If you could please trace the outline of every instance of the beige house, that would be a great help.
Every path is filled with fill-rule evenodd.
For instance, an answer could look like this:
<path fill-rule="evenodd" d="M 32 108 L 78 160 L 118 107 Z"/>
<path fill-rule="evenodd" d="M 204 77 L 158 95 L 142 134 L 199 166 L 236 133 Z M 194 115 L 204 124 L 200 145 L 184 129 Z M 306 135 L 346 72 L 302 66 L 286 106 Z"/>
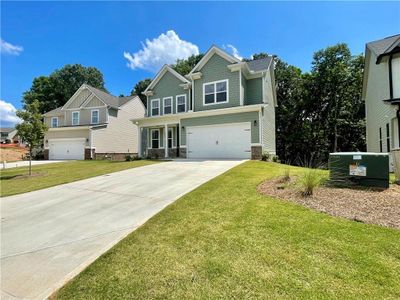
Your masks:
<path fill-rule="evenodd" d="M 113 159 L 122 159 L 128 154 L 138 154 L 138 131 L 137 126 L 130 121 L 133 118 L 139 118 L 145 116 L 145 108 L 139 97 L 135 96 L 125 97 L 115 97 L 105 92 L 85 84 L 83 84 L 68 101 L 64 106 L 51 111 L 44 114 L 44 121 L 49 128 L 44 139 L 45 157 L 48 159 L 79 159 L 77 160 L 100 158 L 107 156 Z"/>
<path fill-rule="evenodd" d="M 396 148 L 400 148 L 400 68 L 400 34 L 375 41 L 366 44 L 364 77 L 362 94 L 366 107 L 367 147 L 367 152 L 378 152 L 389 153 Z"/>

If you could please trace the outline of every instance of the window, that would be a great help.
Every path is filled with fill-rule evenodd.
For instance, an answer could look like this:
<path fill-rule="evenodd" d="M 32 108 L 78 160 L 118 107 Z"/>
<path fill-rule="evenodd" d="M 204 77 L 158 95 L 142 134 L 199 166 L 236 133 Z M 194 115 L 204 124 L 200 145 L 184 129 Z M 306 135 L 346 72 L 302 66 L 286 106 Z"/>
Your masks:
<path fill-rule="evenodd" d="M 155 99 L 151 100 L 151 116 L 158 116 L 160 112 L 159 113 L 160 105 L 160 99 Z"/>
<path fill-rule="evenodd" d="M 186 96 L 185 94 L 183 95 L 178 95 L 176 96 L 177 108 L 177 113 L 187 112 L 186 111 Z"/>
<path fill-rule="evenodd" d="M 72 113 L 72 125 L 79 125 L 79 112 L 77 111 L 73 112 Z"/>
<path fill-rule="evenodd" d="M 58 127 L 58 117 L 52 117 L 51 120 L 51 127 Z"/>
<path fill-rule="evenodd" d="M 92 110 L 91 113 L 91 123 L 94 124 L 98 124 L 99 122 L 99 110 Z"/>
<path fill-rule="evenodd" d="M 386 126 L 386 140 L 387 148 L 387 152 L 390 152 L 390 134 L 389 123 L 387 123 Z"/>
<path fill-rule="evenodd" d="M 380 126 L 379 131 L 379 137 L 380 151 L 382 154 L 383 150 L 382 135 L 382 129 Z"/>
<path fill-rule="evenodd" d="M 174 98 L 170 97 L 166 97 L 168 98 L 164 98 L 163 101 L 164 111 L 164 115 L 169 114 L 173 113 L 172 112 L 172 99 Z"/>
<path fill-rule="evenodd" d="M 207 83 L 203 84 L 203 104 L 206 105 L 222 103 L 225 103 L 229 101 L 228 96 L 228 80 L 221 80 L 223 81 L 218 81 L 210 83 Z"/>
<path fill-rule="evenodd" d="M 174 129 L 170 128 L 168 130 L 168 147 L 170 150 L 173 146 L 173 130 Z"/>
<path fill-rule="evenodd" d="M 159 129 L 152 129 L 151 132 L 151 143 L 152 149 L 158 149 L 159 147 L 159 133 L 160 135 Z"/>

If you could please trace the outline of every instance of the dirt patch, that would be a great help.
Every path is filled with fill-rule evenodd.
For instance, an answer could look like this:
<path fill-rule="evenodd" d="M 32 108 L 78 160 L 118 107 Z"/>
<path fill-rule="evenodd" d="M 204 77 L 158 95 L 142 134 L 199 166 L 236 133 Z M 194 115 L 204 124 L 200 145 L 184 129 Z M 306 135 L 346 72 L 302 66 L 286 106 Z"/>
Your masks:
<path fill-rule="evenodd" d="M 27 149 L 19 147 L 1 147 L 0 150 L 0 161 L 5 161 L 9 162 L 14 161 L 18 161 L 22 160 L 22 157 L 26 155 L 28 153 Z"/>
<path fill-rule="evenodd" d="M 1 180 L 12 180 L 25 179 L 29 178 L 45 176 L 44 175 L 43 173 L 32 173 L 31 175 L 25 174 L 21 175 L 3 176 L 2 175 Z"/>
<path fill-rule="evenodd" d="M 304 197 L 295 186 L 296 178 L 291 178 L 290 182 L 283 183 L 281 178 L 266 181 L 258 186 L 257 190 L 261 193 L 281 199 L 297 203 L 309 208 L 317 210 L 334 216 L 347 218 L 352 220 L 400 229 L 400 185 L 391 184 L 389 189 L 381 191 L 352 188 L 339 188 L 323 186 L 316 189 L 313 195 L 308 197 Z"/>

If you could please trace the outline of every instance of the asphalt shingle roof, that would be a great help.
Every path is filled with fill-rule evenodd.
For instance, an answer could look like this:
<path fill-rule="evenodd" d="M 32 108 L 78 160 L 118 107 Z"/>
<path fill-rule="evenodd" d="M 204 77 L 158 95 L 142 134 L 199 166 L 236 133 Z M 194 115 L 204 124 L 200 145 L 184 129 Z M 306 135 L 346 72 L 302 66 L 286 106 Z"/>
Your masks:
<path fill-rule="evenodd" d="M 246 63 L 251 71 L 257 72 L 267 70 L 270 65 L 273 58 L 269 56 L 269 57 L 264 58 L 256 60 L 246 62 Z"/>
<path fill-rule="evenodd" d="M 9 133 L 15 130 L 15 128 L 0 128 L 0 132 L 4 132 Z"/>
<path fill-rule="evenodd" d="M 119 107 L 123 105 L 136 96 L 118 97 L 114 96 L 94 87 L 88 86 L 91 91 L 99 98 L 108 105 L 114 107 Z"/>
<path fill-rule="evenodd" d="M 377 55 L 375 56 L 379 56 L 384 54 L 389 53 L 395 48 L 400 46 L 400 34 L 392 36 L 379 40 L 367 43 L 367 47 Z"/>

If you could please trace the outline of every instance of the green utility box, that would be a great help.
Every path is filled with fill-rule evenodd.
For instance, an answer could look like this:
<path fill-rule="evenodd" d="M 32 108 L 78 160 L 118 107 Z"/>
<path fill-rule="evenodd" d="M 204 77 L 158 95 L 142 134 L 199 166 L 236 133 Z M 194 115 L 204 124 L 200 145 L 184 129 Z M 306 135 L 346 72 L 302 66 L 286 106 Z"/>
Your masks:
<path fill-rule="evenodd" d="M 369 187 L 388 188 L 389 186 L 389 155 L 382 153 L 352 152 L 339 152 L 335 153 L 330 153 L 329 158 L 330 182 L 337 185 L 348 186 L 357 185 Z"/>

